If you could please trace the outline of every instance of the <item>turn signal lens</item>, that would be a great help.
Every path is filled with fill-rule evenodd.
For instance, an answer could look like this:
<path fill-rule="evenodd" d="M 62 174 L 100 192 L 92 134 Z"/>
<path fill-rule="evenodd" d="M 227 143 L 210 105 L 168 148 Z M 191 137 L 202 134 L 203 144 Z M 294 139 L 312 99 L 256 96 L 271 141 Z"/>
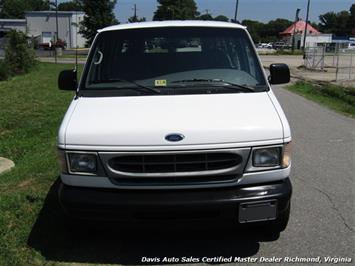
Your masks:
<path fill-rule="evenodd" d="M 286 144 L 285 143 L 283 150 L 282 167 L 284 168 L 288 168 L 286 167 L 290 166 L 291 162 L 291 149 L 292 147 L 291 142 Z"/>
<path fill-rule="evenodd" d="M 68 172 L 65 153 L 63 150 L 58 149 L 57 152 L 58 165 L 59 165 L 61 173 L 65 174 L 66 173 Z"/>

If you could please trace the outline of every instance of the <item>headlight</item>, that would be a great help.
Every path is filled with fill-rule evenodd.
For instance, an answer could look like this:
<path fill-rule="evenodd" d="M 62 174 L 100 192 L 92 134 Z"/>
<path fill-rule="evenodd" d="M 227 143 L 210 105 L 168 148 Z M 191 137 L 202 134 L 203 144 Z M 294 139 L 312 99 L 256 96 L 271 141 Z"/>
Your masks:
<path fill-rule="evenodd" d="M 280 169 L 289 167 L 291 163 L 291 142 L 283 145 L 275 145 L 267 147 L 256 147 L 252 149 L 252 153 L 251 155 L 245 171 L 247 172 L 262 171 Z"/>
<path fill-rule="evenodd" d="M 272 167 L 279 166 L 281 163 L 281 147 L 274 147 L 270 148 L 265 148 L 257 149 L 253 150 L 253 166 L 256 167 Z"/>
<path fill-rule="evenodd" d="M 97 170 L 97 156 L 96 154 L 76 153 L 68 153 L 67 156 L 69 169 L 70 173 L 77 174 L 96 174 Z"/>

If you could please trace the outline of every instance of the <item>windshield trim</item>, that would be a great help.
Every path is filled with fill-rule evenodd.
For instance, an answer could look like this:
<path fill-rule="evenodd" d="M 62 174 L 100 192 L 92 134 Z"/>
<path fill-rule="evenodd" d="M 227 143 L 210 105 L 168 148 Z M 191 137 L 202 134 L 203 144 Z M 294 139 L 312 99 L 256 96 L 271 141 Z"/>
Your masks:
<path fill-rule="evenodd" d="M 99 89 L 97 90 L 82 90 L 78 92 L 77 97 L 89 98 L 114 97 L 156 97 L 177 96 L 209 96 L 213 97 L 216 95 L 231 95 L 246 94 L 263 93 L 267 93 L 267 91 L 256 91 L 252 93 L 244 93 L 242 92 L 238 93 L 237 91 L 229 90 L 229 92 L 221 93 L 173 93 L 151 94 L 142 94 L 122 93 L 122 91 L 124 91 L 128 92 L 129 90 L 109 90 L 105 90 Z"/>

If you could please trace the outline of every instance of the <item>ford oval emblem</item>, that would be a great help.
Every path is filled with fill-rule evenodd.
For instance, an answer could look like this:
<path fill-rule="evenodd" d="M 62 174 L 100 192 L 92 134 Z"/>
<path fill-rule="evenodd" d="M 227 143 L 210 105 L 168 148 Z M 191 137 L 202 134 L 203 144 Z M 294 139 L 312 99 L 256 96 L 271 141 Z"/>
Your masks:
<path fill-rule="evenodd" d="M 166 140 L 170 142 L 177 142 L 181 141 L 185 138 L 184 135 L 180 134 L 173 133 L 175 134 L 170 134 L 165 137 Z"/>

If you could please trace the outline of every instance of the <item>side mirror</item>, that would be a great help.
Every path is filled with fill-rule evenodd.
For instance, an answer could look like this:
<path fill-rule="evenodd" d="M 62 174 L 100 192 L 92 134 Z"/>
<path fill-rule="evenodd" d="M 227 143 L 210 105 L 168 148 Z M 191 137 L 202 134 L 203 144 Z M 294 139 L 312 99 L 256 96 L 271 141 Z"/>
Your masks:
<path fill-rule="evenodd" d="M 289 83 L 290 81 L 290 71 L 288 65 L 284 64 L 271 64 L 270 67 L 270 73 L 269 80 L 270 84 L 282 84 Z"/>
<path fill-rule="evenodd" d="M 63 70 L 59 75 L 58 82 L 58 86 L 60 90 L 74 90 L 74 92 L 77 88 L 77 74 L 76 70 Z"/>

